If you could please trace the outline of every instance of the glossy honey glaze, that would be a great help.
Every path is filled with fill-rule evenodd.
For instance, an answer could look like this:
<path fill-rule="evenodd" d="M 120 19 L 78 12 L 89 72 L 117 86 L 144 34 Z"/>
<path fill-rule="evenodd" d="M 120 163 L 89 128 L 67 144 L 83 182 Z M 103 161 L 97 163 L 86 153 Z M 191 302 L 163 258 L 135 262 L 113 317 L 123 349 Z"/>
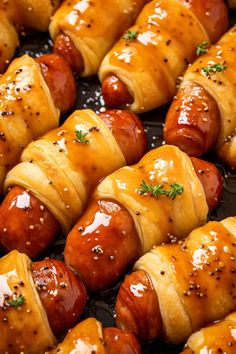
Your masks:
<path fill-rule="evenodd" d="M 63 342 L 57 346 L 54 350 L 44 353 L 47 354 L 58 354 L 56 353 L 65 354 L 86 353 L 90 354 L 94 353 L 99 354 L 105 354 L 106 350 L 104 346 L 102 327 L 100 323 L 94 318 L 87 318 L 86 320 L 81 322 L 69 332 Z"/>
<path fill-rule="evenodd" d="M 235 308 L 236 304 L 236 280 L 235 276 L 236 270 L 236 241 L 235 236 L 224 227 L 222 223 L 210 222 L 204 226 L 193 231 L 187 239 L 179 244 L 160 247 L 152 251 L 162 254 L 168 262 L 173 273 L 177 283 L 176 287 L 184 307 L 190 319 L 193 330 L 195 330 L 210 322 L 218 319 L 227 314 Z"/>
<path fill-rule="evenodd" d="M 9 353 L 16 354 L 20 352 L 36 354 L 44 351 L 55 344 L 56 340 L 52 333 L 38 294 L 33 282 L 31 275 L 31 262 L 27 256 L 16 251 L 12 251 L 7 255 L 0 259 L 0 281 L 1 279 L 0 289 L 0 352 L 4 354 Z"/>
<path fill-rule="evenodd" d="M 223 320 L 208 327 L 204 328 L 200 331 L 192 335 L 189 339 L 187 343 L 189 348 L 184 351 L 184 354 L 188 354 L 187 350 L 189 350 L 189 353 L 200 354 L 213 354 L 224 353 L 231 354 L 235 353 L 236 349 L 236 313 L 234 312 Z"/>
<path fill-rule="evenodd" d="M 44 140 L 48 142 L 54 146 L 57 154 L 64 155 L 69 162 L 69 166 L 75 171 L 80 171 L 83 182 L 87 193 L 94 188 L 94 187 L 101 178 L 117 168 L 125 164 L 125 159 L 118 146 L 112 134 L 107 127 L 97 115 L 91 111 L 85 110 L 81 110 L 73 113 L 61 127 L 45 135 Z"/>
<path fill-rule="evenodd" d="M 95 193 L 97 198 L 111 198 L 121 203 L 131 214 L 135 222 L 137 231 L 139 235 L 143 253 L 147 252 L 153 245 L 157 245 L 169 241 L 169 235 L 174 235 L 179 238 L 186 236 L 193 228 L 202 224 L 207 216 L 208 209 L 205 196 L 202 185 L 197 177 L 190 159 L 178 149 L 172 146 L 165 145 L 165 146 L 150 151 L 141 159 L 139 163 L 130 167 L 126 167 L 122 168 L 105 178 L 97 188 Z M 162 185 L 168 190 L 174 182 L 183 186 L 184 191 L 173 200 L 161 195 L 155 198 L 149 193 L 140 194 L 142 181 L 151 186 Z"/>
<path fill-rule="evenodd" d="M 176 90 L 176 84 L 178 76 L 180 76 L 189 63 L 193 61 L 196 56 L 196 46 L 204 40 L 209 42 L 208 35 L 199 21 L 192 11 L 176 0 L 163 0 L 161 1 L 152 1 L 146 5 L 137 20 L 135 25 L 115 44 L 111 51 L 107 54 L 102 63 L 99 74 L 101 82 L 107 76 L 113 73 L 126 84 L 129 90 L 134 97 L 134 102 L 130 107 L 136 111 L 145 111 L 161 105 L 169 101 L 173 96 Z M 129 33 L 133 35 L 130 37 Z"/>
<path fill-rule="evenodd" d="M 74 0 L 70 1 L 64 1 L 59 9 L 53 17 L 50 27 L 51 36 L 54 39 L 61 31 L 68 35 L 82 55 L 85 63 L 84 75 L 90 75 L 95 74 L 103 57 L 119 37 L 125 29 L 130 26 L 147 0 L 140 0 L 136 1 L 132 0 L 107 0 L 104 7 L 104 1 L 100 0 L 93 1 L 89 0 Z"/>
<path fill-rule="evenodd" d="M 236 77 L 235 70 L 236 66 L 235 62 L 236 50 L 236 27 L 234 26 L 222 37 L 218 43 L 210 48 L 207 53 L 196 60 L 192 66 L 188 68 L 184 76 L 182 85 L 188 84 L 188 81 L 197 83 L 201 86 L 214 98 L 218 105 L 221 115 L 221 133 L 218 140 L 218 146 L 230 140 L 235 133 L 236 119 L 236 106 L 234 98 L 236 91 Z M 216 65 L 220 65 L 222 69 L 216 72 L 212 71 L 208 73 L 207 71 Z"/>
<path fill-rule="evenodd" d="M 19 58 L 15 59 L 11 64 L 6 72 L 0 79 L 0 95 L 1 99 L 0 104 L 0 171 L 9 169 L 13 165 L 19 160 L 20 154 L 25 146 L 33 139 L 43 134 L 49 129 L 53 129 L 58 125 L 59 119 L 59 113 L 56 109 L 53 102 L 48 88 L 42 76 L 39 65 L 31 58 L 27 54 Z M 34 104 L 36 99 L 37 105 Z"/>

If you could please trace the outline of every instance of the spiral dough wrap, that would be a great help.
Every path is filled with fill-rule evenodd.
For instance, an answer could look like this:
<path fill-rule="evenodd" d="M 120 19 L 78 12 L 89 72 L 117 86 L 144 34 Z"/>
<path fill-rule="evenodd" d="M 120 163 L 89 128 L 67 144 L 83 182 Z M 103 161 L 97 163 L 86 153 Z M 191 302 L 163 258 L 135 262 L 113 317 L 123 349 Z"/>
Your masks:
<path fill-rule="evenodd" d="M 48 87 L 43 77 L 39 66 L 34 59 L 26 55 L 14 60 L 9 67 L 7 71 L 0 79 L 0 94 L 1 98 L 0 105 L 0 189 L 6 173 L 12 166 L 18 162 L 21 153 L 23 149 L 29 142 L 37 137 L 42 135 L 47 131 L 56 127 L 59 122 L 59 111 L 55 106 Z"/>
<path fill-rule="evenodd" d="M 56 340 L 50 328 L 47 317 L 31 275 L 31 261 L 26 255 L 16 251 L 12 251 L 4 257 L 0 259 L 0 277 L 1 281 L 0 296 L 0 306 L 6 310 L 0 312 L 0 353 L 7 353 L 11 347 L 11 354 L 19 353 L 19 343 L 21 343 L 20 350 L 25 353 L 36 354 L 43 352 L 55 344 Z M 16 308 L 12 305 L 8 305 L 15 301 L 21 297 L 23 303 Z"/>
<path fill-rule="evenodd" d="M 141 244 L 142 253 L 147 252 L 154 245 L 169 241 L 169 236 L 174 235 L 179 238 L 183 238 L 195 227 L 203 224 L 206 220 L 208 208 L 203 188 L 195 172 L 191 161 L 187 155 L 175 147 L 166 145 L 149 152 L 142 158 L 138 164 L 130 167 L 124 167 L 113 173 L 102 181 L 98 186 L 95 193 L 95 198 L 100 199 L 105 198 L 115 200 L 125 207 L 130 213 L 134 220 Z M 155 185 L 158 184 L 164 185 L 165 189 L 169 188 L 171 184 L 176 183 L 183 185 L 184 191 L 181 195 L 177 196 L 175 200 L 171 200 L 165 196 L 161 196 L 156 198 L 149 195 L 140 195 L 139 191 L 142 180 L 149 184 Z"/>
<path fill-rule="evenodd" d="M 216 45 L 212 46 L 207 53 L 199 58 L 185 73 L 180 89 L 183 89 L 191 83 L 194 83 L 204 88 L 210 96 L 214 99 L 218 106 L 221 118 L 221 123 L 220 134 L 216 148 L 219 157 L 232 167 L 236 168 L 236 138 L 235 134 L 236 124 L 236 100 L 235 102 L 236 90 L 235 54 L 236 46 L 236 26 L 235 26 L 225 34 Z M 207 68 L 214 68 L 216 64 L 220 65 L 220 69 L 216 71 L 213 70 L 206 74 Z"/>
<path fill-rule="evenodd" d="M 153 249 L 140 258 L 135 264 L 134 269 L 136 270 L 141 269 L 146 271 L 151 279 L 157 295 L 162 319 L 163 323 L 164 335 L 167 341 L 173 343 L 180 343 L 186 340 L 191 333 L 200 328 L 207 323 L 217 320 L 228 314 L 235 306 L 235 274 L 234 270 L 236 253 L 235 251 L 236 217 L 230 217 L 220 222 L 210 222 L 204 226 L 198 228 L 191 232 L 187 239 L 181 244 L 159 246 Z"/>
<path fill-rule="evenodd" d="M 235 339 L 236 323 L 236 312 L 234 312 L 221 321 L 213 325 L 204 328 L 190 336 L 186 344 L 186 351 L 182 352 L 187 354 L 190 348 L 190 353 L 199 354 L 204 350 L 210 352 L 214 351 L 219 352 L 230 354 L 235 354 L 236 337 Z"/>
<path fill-rule="evenodd" d="M 144 112 L 167 103 L 174 95 L 176 90 L 176 82 L 179 75 L 185 70 L 187 63 L 192 62 L 195 57 L 196 46 L 203 41 L 210 42 L 206 31 L 193 12 L 178 1 L 174 0 L 163 0 L 159 1 L 152 1 L 146 5 L 137 19 L 135 25 L 129 29 L 130 33 L 137 34 L 132 40 L 126 40 L 122 37 L 105 57 L 101 65 L 99 72 L 99 77 L 101 82 L 109 75 L 113 74 L 125 83 L 134 98 L 134 102 L 128 107 L 135 112 Z"/>
<path fill-rule="evenodd" d="M 105 6 L 103 0 L 97 0 L 94 2 L 73 0 L 69 2 L 65 0 L 53 17 L 49 29 L 53 41 L 61 31 L 68 36 L 73 42 L 75 46 L 82 55 L 84 63 L 84 69 L 80 76 L 90 76 L 96 74 L 99 66 L 104 56 L 119 37 L 124 30 L 130 26 L 147 0 L 106 0 Z"/>
<path fill-rule="evenodd" d="M 22 162 L 14 167 L 8 174 L 5 181 L 5 191 L 11 186 L 18 185 L 30 190 L 52 213 L 60 223 L 66 234 L 70 229 L 72 225 L 81 214 L 87 202 L 89 193 L 101 178 L 125 164 L 125 159 L 116 141 L 111 132 L 103 121 L 92 110 L 82 110 L 80 111 L 75 111 L 65 122 L 61 127 L 54 130 L 47 134 L 42 138 L 30 144 L 24 151 L 21 158 Z M 75 132 L 79 132 L 85 136 L 84 141 L 79 140 Z"/>
<path fill-rule="evenodd" d="M 9 18 L 14 24 L 28 28 L 32 28 L 36 30 L 47 31 L 51 16 L 54 12 L 58 6 L 61 0 L 39 0 L 41 1 L 33 0 L 6 0 L 8 1 L 0 0 L 0 8 L 4 10 Z"/>

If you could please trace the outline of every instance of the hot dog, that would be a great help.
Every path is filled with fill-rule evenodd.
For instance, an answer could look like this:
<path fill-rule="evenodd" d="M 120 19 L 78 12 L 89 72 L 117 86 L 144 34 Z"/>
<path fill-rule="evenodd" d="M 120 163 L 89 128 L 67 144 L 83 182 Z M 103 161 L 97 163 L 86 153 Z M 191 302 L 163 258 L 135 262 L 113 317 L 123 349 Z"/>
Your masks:
<path fill-rule="evenodd" d="M 143 129 L 143 125 L 136 115 L 131 112 L 124 110 L 117 110 L 108 110 L 104 112 L 98 114 L 108 127 L 112 133 L 119 145 L 125 157 L 127 165 L 130 165 L 138 161 L 143 155 L 147 148 L 146 136 Z"/>
<path fill-rule="evenodd" d="M 79 51 L 76 48 L 74 44 L 70 38 L 66 35 L 65 34 L 61 34 L 56 37 L 54 44 L 53 49 L 54 52 L 59 54 L 67 61 L 70 66 L 72 70 L 79 74 L 84 71 L 84 65 L 83 58 Z"/>
<path fill-rule="evenodd" d="M 71 353 L 77 350 L 80 354 L 93 353 L 95 350 L 97 354 L 141 354 L 140 346 L 137 340 L 133 334 L 127 331 L 123 331 L 113 327 L 107 328 L 102 328 L 102 324 L 94 318 L 91 317 L 81 322 L 69 331 L 63 342 L 61 343 L 52 350 L 45 353 L 46 354 L 55 354 L 59 352 L 63 354 Z"/>
<path fill-rule="evenodd" d="M 142 340 L 151 340 L 160 337 L 163 332 L 163 324 L 157 295 L 150 277 L 146 271 L 138 270 L 133 272 L 128 276 L 126 276 L 120 287 L 116 303 L 116 325 L 121 328 L 125 328 L 138 336 Z M 136 301 L 133 300 L 136 295 Z"/>
<path fill-rule="evenodd" d="M 44 203 L 40 201 L 35 193 L 27 191 L 26 188 L 14 186 L 7 195 L 0 207 L 0 244 L 6 250 L 17 249 L 28 254 L 32 259 L 42 252 L 54 239 L 57 233 L 60 228 L 60 224 Z M 119 110 L 113 110 L 100 113 L 100 117 L 109 129 L 113 136 L 128 164 L 136 162 L 144 153 L 146 149 L 146 136 L 141 123 L 135 114 Z M 84 153 L 87 153 L 87 146 L 78 142 L 76 147 L 84 149 Z M 93 126 L 92 132 L 99 138 L 99 127 Z M 90 172 L 86 170 L 85 174 L 92 184 L 92 179 L 88 177 Z M 92 171 L 96 182 L 96 168 Z M 102 161 L 103 166 L 107 161 Z M 56 131 L 56 138 L 58 136 Z"/>
<path fill-rule="evenodd" d="M 175 85 L 169 84 L 170 76 L 176 81 L 178 76 L 182 74 L 186 68 L 188 63 L 193 61 L 196 57 L 196 47 L 198 43 L 204 42 L 208 43 L 215 42 L 227 30 L 227 7 L 224 1 L 200 0 L 193 0 L 189 1 L 183 0 L 181 2 L 182 11 L 178 7 L 181 5 L 175 3 L 171 4 L 169 10 L 164 1 L 158 2 L 153 1 L 146 5 L 137 20 L 136 25 L 129 30 L 106 56 L 103 61 L 100 68 L 99 76 L 102 83 L 102 91 L 106 105 L 112 108 L 125 107 L 129 106 L 131 110 L 137 112 L 146 111 L 168 102 L 173 96 L 176 89 Z M 188 26 L 188 19 L 191 18 L 191 26 L 193 26 L 193 18 L 198 20 L 205 34 L 205 39 L 199 40 L 200 33 L 198 39 L 199 42 L 194 45 L 195 38 L 183 44 L 183 32 L 178 32 L 179 24 L 175 27 L 171 28 L 170 23 L 178 23 L 178 13 L 180 13 L 181 19 L 181 26 Z M 183 46 L 181 53 L 177 50 L 175 56 L 175 63 L 172 63 L 171 55 L 168 50 L 174 47 L 176 35 L 180 37 L 178 43 L 181 42 Z M 183 31 L 192 35 L 196 30 L 186 29 Z M 176 65 L 177 60 L 182 64 L 178 66 L 178 71 L 172 70 Z M 154 14 L 158 12 L 167 14 L 162 17 L 158 17 Z M 188 51 L 183 59 L 181 56 L 188 47 Z M 161 33 L 159 37 L 155 38 L 155 32 Z M 172 14 L 173 7 L 176 7 L 176 11 Z M 143 59 L 147 51 L 147 59 Z M 170 15 L 170 21 L 166 20 Z M 167 69 L 169 76 L 165 74 Z M 185 13 L 187 7 L 188 14 Z M 168 32 L 168 37 L 164 34 Z M 154 65 L 158 62 L 158 66 Z M 152 57 L 152 52 L 155 53 Z M 155 47 L 157 48 L 156 54 Z"/>
<path fill-rule="evenodd" d="M 219 222 L 214 221 L 196 229 L 183 241 L 175 244 L 156 247 L 139 259 L 135 264 L 133 273 L 127 276 L 120 288 L 116 305 L 117 325 L 123 329 L 130 330 L 140 338 L 144 340 L 150 340 L 161 336 L 170 343 L 180 343 L 186 340 L 190 334 L 207 324 L 220 319 L 230 313 L 235 307 L 234 275 L 235 271 L 235 217 L 230 217 Z M 151 313 L 154 321 L 148 320 Z M 213 336 L 214 340 L 215 344 L 217 336 Z M 201 348 L 208 348 L 204 344 Z"/>
<path fill-rule="evenodd" d="M 57 54 L 46 54 L 35 59 L 38 64 L 40 65 L 43 76 L 48 86 L 54 102 L 55 106 L 62 112 L 66 111 L 72 108 L 75 102 L 76 96 L 76 87 L 75 80 L 69 65 L 67 63 L 63 58 L 63 57 Z"/>
<path fill-rule="evenodd" d="M 58 260 L 46 258 L 44 260 L 32 263 L 32 276 L 44 308 L 51 328 L 55 336 L 59 338 L 70 328 L 74 326 L 77 322 L 84 309 L 87 298 L 86 290 L 81 280 L 77 277 L 66 267 L 64 263 Z"/>
<path fill-rule="evenodd" d="M 129 91 L 127 87 L 124 82 L 114 75 L 110 75 L 106 77 L 102 83 L 102 94 L 105 101 L 107 107 L 112 107 L 110 108 L 119 107 L 123 107 L 127 105 L 130 105 L 134 100 L 132 95 Z"/>
<path fill-rule="evenodd" d="M 141 349 L 139 344 L 137 340 L 134 335 L 130 332 L 121 330 L 119 330 L 119 328 L 112 327 L 108 327 L 103 329 L 104 340 L 106 344 L 107 353 L 110 354 L 137 354 L 141 353 Z"/>
<path fill-rule="evenodd" d="M 19 251 L 27 253 L 32 258 L 33 258 L 49 245 L 54 239 L 60 228 L 59 224 L 55 218 L 47 208 L 31 193 L 22 187 L 17 186 L 12 188 L 7 195 L 0 207 L 0 223 L 1 227 L 0 238 L 1 247 L 6 251 L 17 248 Z"/>
<path fill-rule="evenodd" d="M 196 84 L 193 83 L 182 90 L 179 91 L 172 104 L 168 112 L 164 128 L 164 138 L 166 143 L 175 145 L 180 147 L 180 148 L 191 156 L 200 156 L 216 146 L 216 145 L 220 131 L 220 113 L 216 103 L 214 100 L 203 88 Z"/>
<path fill-rule="evenodd" d="M 234 26 L 222 37 L 216 45 L 210 47 L 207 52 L 192 64 L 185 73 L 179 90 L 171 106 L 167 115 L 164 130 L 164 138 L 166 143 L 178 146 L 184 151 L 193 156 L 199 156 L 211 150 L 215 150 L 219 158 L 233 168 L 236 168 L 235 149 L 235 132 L 236 122 L 235 118 L 236 106 L 234 102 L 235 91 L 234 82 L 234 70 L 235 56 L 234 51 L 236 39 L 236 33 Z"/>
<path fill-rule="evenodd" d="M 151 207 L 146 200 L 140 200 L 146 204 L 142 208 L 136 200 L 133 210 L 127 210 L 129 201 L 134 199 L 135 194 L 127 192 L 127 196 L 124 191 L 129 190 L 129 182 L 134 190 L 137 191 L 135 173 L 130 176 L 130 181 L 126 178 L 121 178 L 122 174 L 122 169 L 115 173 L 116 178 L 112 177 L 114 173 L 106 178 L 108 183 L 104 189 L 106 198 L 97 198 L 101 193 L 98 186 L 93 199 L 80 219 L 69 233 L 67 237 L 64 255 L 66 264 L 81 276 L 87 287 L 90 291 L 99 291 L 107 288 L 116 282 L 124 272 L 144 250 L 143 241 L 148 239 L 147 250 L 155 244 L 165 242 L 165 235 L 169 234 L 171 238 L 167 240 L 176 239 L 177 233 L 177 229 L 170 230 L 169 225 L 165 230 L 164 234 L 157 228 L 153 233 L 160 236 L 158 240 L 144 235 L 152 228 L 152 219 L 147 225 L 147 229 L 143 229 L 141 238 L 138 233 L 144 222 L 143 220 L 145 212 L 150 213 L 152 209 L 156 218 L 160 217 L 160 223 L 165 224 L 164 219 L 161 218 L 162 213 L 165 209 L 165 214 L 164 218 L 168 216 L 171 223 L 173 222 L 172 212 L 166 210 L 165 206 L 166 199 L 160 209 L 156 209 L 153 198 L 150 199 Z M 222 178 L 214 165 L 208 162 L 202 161 L 195 158 L 192 162 L 195 172 L 198 177 L 204 190 L 209 209 L 215 207 L 220 198 L 222 187 Z M 145 172 L 152 171 L 149 163 L 145 168 L 145 163 L 141 161 L 137 166 L 137 170 L 145 169 Z M 109 190 L 110 186 L 114 186 L 116 192 L 115 199 L 112 199 L 112 194 Z M 152 161 L 156 161 L 155 156 L 153 151 Z M 167 166 L 169 162 L 162 162 L 163 166 Z M 169 174 L 165 172 L 164 182 Z M 122 202 L 118 196 L 123 194 Z M 172 148 L 167 147 L 167 150 L 172 151 Z M 149 172 L 152 177 L 155 172 Z M 164 156 L 161 161 L 165 161 Z M 159 162 L 155 165 L 159 166 Z"/>
<path fill-rule="evenodd" d="M 47 259 L 34 263 L 24 254 L 16 251 L 12 251 L 0 259 L 0 273 L 2 286 L 0 290 L 1 306 L 0 320 L 1 336 L 0 350 L 3 354 L 10 349 L 12 353 L 17 353 L 20 349 L 27 353 L 43 353 L 57 343 L 56 337 L 58 338 L 76 324 L 84 309 L 87 297 L 85 288 L 81 280 L 77 277 L 67 268 L 63 262 L 55 259 Z"/>

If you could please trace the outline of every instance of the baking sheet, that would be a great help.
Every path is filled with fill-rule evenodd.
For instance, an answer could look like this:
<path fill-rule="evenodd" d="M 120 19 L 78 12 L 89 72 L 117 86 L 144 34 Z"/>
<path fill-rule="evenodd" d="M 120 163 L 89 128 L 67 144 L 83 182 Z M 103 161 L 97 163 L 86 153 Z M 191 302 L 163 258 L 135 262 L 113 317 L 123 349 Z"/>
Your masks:
<path fill-rule="evenodd" d="M 236 215 L 236 174 L 226 168 L 217 161 L 213 155 L 209 155 L 204 158 L 215 162 L 220 169 L 224 178 L 224 187 L 222 200 L 217 209 L 212 212 L 208 219 L 220 220 L 226 217 Z M 102 293 L 90 297 L 83 317 L 91 316 L 95 316 L 106 326 L 114 326 L 114 304 L 119 285 L 118 283 L 116 286 Z M 98 112 L 103 105 L 103 100 L 101 96 L 99 83 L 96 77 L 85 79 L 77 79 L 77 100 L 74 109 L 90 108 Z M 168 107 L 164 107 L 144 114 L 140 116 L 147 131 L 148 137 L 149 149 L 152 149 L 163 144 L 162 134 L 162 130 L 165 114 Z M 25 53 L 34 56 L 38 56 L 44 53 L 50 52 L 52 43 L 47 34 L 40 34 L 36 33 L 21 38 L 21 46 L 17 51 L 16 55 L 19 56 Z M 182 349 L 184 345 L 176 346 L 170 346 L 159 340 L 148 343 L 142 343 L 142 354 L 178 354 Z M 63 259 L 64 240 L 60 237 L 44 255 L 56 258 Z M 69 112 L 61 118 L 61 122 L 69 116 Z M 232 22 L 234 17 L 230 17 Z"/>

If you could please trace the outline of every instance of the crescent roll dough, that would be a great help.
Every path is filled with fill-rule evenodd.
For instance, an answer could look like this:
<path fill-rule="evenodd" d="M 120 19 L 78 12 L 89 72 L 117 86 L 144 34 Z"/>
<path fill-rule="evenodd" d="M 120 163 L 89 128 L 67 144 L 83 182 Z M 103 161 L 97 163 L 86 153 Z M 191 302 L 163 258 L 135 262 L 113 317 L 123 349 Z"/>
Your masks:
<path fill-rule="evenodd" d="M 163 324 L 164 334 L 167 340 L 172 343 L 180 343 L 188 338 L 190 334 L 206 324 L 219 319 L 226 315 L 236 307 L 235 273 L 236 257 L 236 217 L 231 217 L 219 222 L 209 222 L 204 226 L 198 228 L 191 232 L 187 239 L 181 243 L 156 247 L 139 259 L 135 264 L 134 269 L 144 269 L 150 276 L 158 298 Z M 182 218 L 183 224 L 187 216 Z"/>
<path fill-rule="evenodd" d="M 1 189 L 6 172 L 19 161 L 22 150 L 30 141 L 45 133 L 47 131 L 56 127 L 59 121 L 59 110 L 55 108 L 49 89 L 45 82 L 41 73 L 40 67 L 28 54 L 14 60 L 9 67 L 5 74 L 0 77 L 0 169 L 0 187 Z"/>
<path fill-rule="evenodd" d="M 10 22 L 3 11 L 0 10 L 0 19 L 1 17 L 0 26 L 0 73 L 4 72 L 10 61 L 13 57 L 15 52 L 16 47 L 20 44 L 19 43 L 17 32 L 15 28 Z"/>
<path fill-rule="evenodd" d="M 5 181 L 5 190 L 14 185 L 22 186 L 32 191 L 34 195 L 46 205 L 60 223 L 67 234 L 73 224 L 81 214 L 87 202 L 88 196 L 100 179 L 125 164 L 125 159 L 116 141 L 111 132 L 104 122 L 92 110 L 82 110 L 80 111 L 75 111 L 65 122 L 61 127 L 50 132 L 40 139 L 29 144 L 27 148 L 23 151 L 21 158 L 22 162 L 14 167 L 8 174 Z M 82 142 L 77 138 L 76 131 L 86 135 L 86 141 Z"/>
<path fill-rule="evenodd" d="M 105 348 L 105 342 L 103 339 L 103 332 L 101 323 L 94 318 L 88 318 L 80 323 L 70 331 L 68 333 L 63 342 L 54 349 L 44 354 L 54 354 L 61 353 L 59 354 L 78 353 L 87 353 L 106 354 L 107 352 Z"/>
<path fill-rule="evenodd" d="M 0 315 L 0 352 L 5 353 L 18 354 L 19 352 L 27 354 L 36 354 L 41 353 L 56 344 L 56 340 L 50 328 L 47 317 L 31 275 L 31 261 L 27 256 L 16 251 L 12 251 L 7 255 L 0 259 L 0 304 L 1 308 Z M 20 300 L 20 306 L 14 306 L 14 301 Z"/>
<path fill-rule="evenodd" d="M 178 76 L 186 69 L 187 64 L 195 59 L 196 53 L 196 45 L 204 41 L 210 41 L 206 32 L 202 25 L 190 9 L 187 8 L 177 0 L 162 0 L 158 1 L 152 1 L 145 6 L 136 21 L 135 25 L 128 30 L 135 35 L 132 40 L 127 40 L 122 37 L 105 57 L 99 70 L 99 76 L 101 83 L 109 74 L 114 74 L 125 83 L 134 98 L 134 102 L 128 107 L 135 112 L 142 112 L 147 111 L 164 104 L 171 100 L 176 91 L 176 84 Z"/>
<path fill-rule="evenodd" d="M 210 326 L 204 328 L 190 336 L 186 344 L 186 349 L 183 353 L 188 353 L 187 349 L 191 349 L 190 354 L 213 353 L 221 353 L 234 354 L 236 350 L 236 312 L 234 312 L 221 321 Z"/>
<path fill-rule="evenodd" d="M 47 31 L 49 25 L 50 19 L 55 10 L 59 6 L 60 0 L 0 0 L 0 8 L 4 10 L 8 16 L 16 25 L 20 26 L 27 27 L 37 30 L 43 31 Z"/>
<path fill-rule="evenodd" d="M 231 166 L 236 168 L 236 139 L 235 135 L 236 129 L 236 84 L 236 72 L 235 68 L 236 58 L 236 25 L 220 39 L 218 43 L 210 48 L 207 54 L 200 57 L 186 72 L 183 78 L 181 88 L 187 86 L 189 82 L 193 82 L 203 87 L 215 100 L 217 102 L 221 117 L 221 127 L 216 150 L 219 156 Z M 204 70 L 217 64 L 219 64 L 223 70 L 216 72 L 205 73 Z"/>
<path fill-rule="evenodd" d="M 142 249 L 142 253 L 148 252 L 153 245 L 157 245 L 170 240 L 171 235 L 180 238 L 184 237 L 195 227 L 200 225 L 206 221 L 208 208 L 203 188 L 195 172 L 190 159 L 187 155 L 174 146 L 166 145 L 150 151 L 134 166 L 122 168 L 105 178 L 98 186 L 95 193 L 95 197 L 100 199 L 105 198 L 116 200 L 129 211 L 135 223 L 140 240 Z M 148 184 L 156 185 L 159 184 L 164 185 L 165 189 L 169 189 L 171 184 L 176 183 L 183 185 L 184 191 L 173 200 L 165 196 L 161 196 L 156 198 L 150 195 L 140 195 L 140 185 L 143 180 Z"/>
<path fill-rule="evenodd" d="M 133 22 L 143 6 L 149 0 L 105 0 L 107 1 L 99 0 L 94 1 L 86 0 L 73 0 L 69 1 L 65 0 L 55 14 L 52 19 L 49 29 L 53 41 L 60 32 L 64 33 L 74 42 L 75 46 L 82 55 L 84 63 L 84 70 L 81 76 L 88 76 L 96 74 L 99 66 L 104 56 L 110 49 L 119 37 L 123 31 L 127 29 Z"/>

